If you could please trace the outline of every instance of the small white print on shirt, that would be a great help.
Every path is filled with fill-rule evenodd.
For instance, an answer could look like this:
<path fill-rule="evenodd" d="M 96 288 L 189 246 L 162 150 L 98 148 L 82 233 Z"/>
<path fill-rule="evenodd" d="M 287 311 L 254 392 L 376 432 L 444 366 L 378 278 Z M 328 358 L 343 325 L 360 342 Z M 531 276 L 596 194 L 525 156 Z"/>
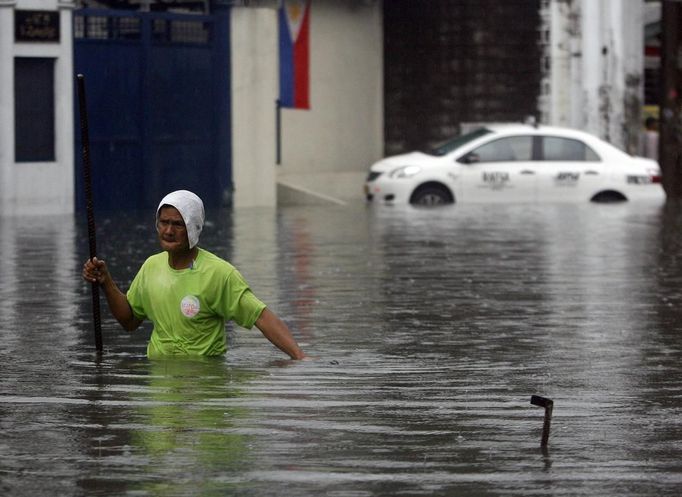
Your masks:
<path fill-rule="evenodd" d="M 197 297 L 190 295 L 186 295 L 182 300 L 180 304 L 181 311 L 184 316 L 191 318 L 195 316 L 199 313 L 200 309 L 200 303 Z"/>

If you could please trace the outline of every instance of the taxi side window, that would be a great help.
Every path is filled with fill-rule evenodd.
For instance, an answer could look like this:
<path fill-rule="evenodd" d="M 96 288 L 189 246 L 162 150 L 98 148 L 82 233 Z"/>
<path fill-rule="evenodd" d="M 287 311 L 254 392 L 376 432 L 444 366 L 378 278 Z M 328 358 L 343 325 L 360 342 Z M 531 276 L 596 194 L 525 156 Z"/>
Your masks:
<path fill-rule="evenodd" d="M 594 151 L 582 142 L 578 140 L 554 137 L 542 137 L 542 151 L 541 160 L 552 161 L 599 161 L 600 159 Z"/>
<path fill-rule="evenodd" d="M 525 161 L 532 160 L 532 136 L 518 136 L 511 137 L 501 138 L 481 146 L 468 154 L 477 158 L 477 162 Z"/>

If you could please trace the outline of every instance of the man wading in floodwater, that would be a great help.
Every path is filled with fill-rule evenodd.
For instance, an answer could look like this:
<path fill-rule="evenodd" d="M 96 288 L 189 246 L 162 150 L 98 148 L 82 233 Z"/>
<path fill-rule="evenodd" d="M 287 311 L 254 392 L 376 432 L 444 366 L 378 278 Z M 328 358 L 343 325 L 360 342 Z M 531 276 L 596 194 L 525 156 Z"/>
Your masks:
<path fill-rule="evenodd" d="M 250 329 L 254 324 L 267 339 L 293 359 L 302 359 L 306 357 L 285 324 L 254 295 L 239 272 L 228 262 L 197 246 L 198 241 L 204 222 L 204 208 L 202 200 L 192 192 L 181 190 L 170 193 L 161 200 L 156 214 L 156 225 L 162 252 L 148 258 L 139 270 L 126 295 L 119 289 L 110 274 L 104 261 L 95 258 L 86 260 L 82 275 L 86 281 L 99 283 L 103 289 L 111 312 L 125 330 L 134 331 L 147 317 L 154 325 L 146 353 L 150 358 L 174 355 L 189 356 L 193 355 L 210 356 L 221 355 L 226 353 L 225 320 L 232 320 L 241 326 Z"/>

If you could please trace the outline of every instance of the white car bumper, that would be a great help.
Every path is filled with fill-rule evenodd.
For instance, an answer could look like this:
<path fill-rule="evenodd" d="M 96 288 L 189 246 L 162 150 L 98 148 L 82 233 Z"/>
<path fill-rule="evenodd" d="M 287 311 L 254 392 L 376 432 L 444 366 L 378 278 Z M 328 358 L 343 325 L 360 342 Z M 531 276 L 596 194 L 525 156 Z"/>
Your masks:
<path fill-rule="evenodd" d="M 396 180 L 389 178 L 387 174 L 383 174 L 372 181 L 367 181 L 364 186 L 365 195 L 368 202 L 387 204 L 408 204 L 413 187 L 411 182 L 398 179 Z"/>

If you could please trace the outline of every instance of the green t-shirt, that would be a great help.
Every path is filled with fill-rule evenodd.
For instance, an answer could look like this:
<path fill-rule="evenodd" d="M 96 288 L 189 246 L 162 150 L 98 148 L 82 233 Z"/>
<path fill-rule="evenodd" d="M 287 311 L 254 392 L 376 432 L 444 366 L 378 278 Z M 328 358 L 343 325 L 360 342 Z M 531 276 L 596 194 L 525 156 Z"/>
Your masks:
<path fill-rule="evenodd" d="M 265 307 L 255 296 L 242 276 L 231 264 L 209 252 L 200 248 L 192 268 L 177 270 L 170 267 L 167 253 L 163 252 L 152 256 L 147 259 L 134 279 L 127 293 L 127 299 L 135 316 L 140 319 L 150 319 L 154 326 L 147 350 L 148 357 L 171 355 L 218 355 L 226 353 L 225 322 L 230 319 L 246 329 L 253 326 Z"/>

